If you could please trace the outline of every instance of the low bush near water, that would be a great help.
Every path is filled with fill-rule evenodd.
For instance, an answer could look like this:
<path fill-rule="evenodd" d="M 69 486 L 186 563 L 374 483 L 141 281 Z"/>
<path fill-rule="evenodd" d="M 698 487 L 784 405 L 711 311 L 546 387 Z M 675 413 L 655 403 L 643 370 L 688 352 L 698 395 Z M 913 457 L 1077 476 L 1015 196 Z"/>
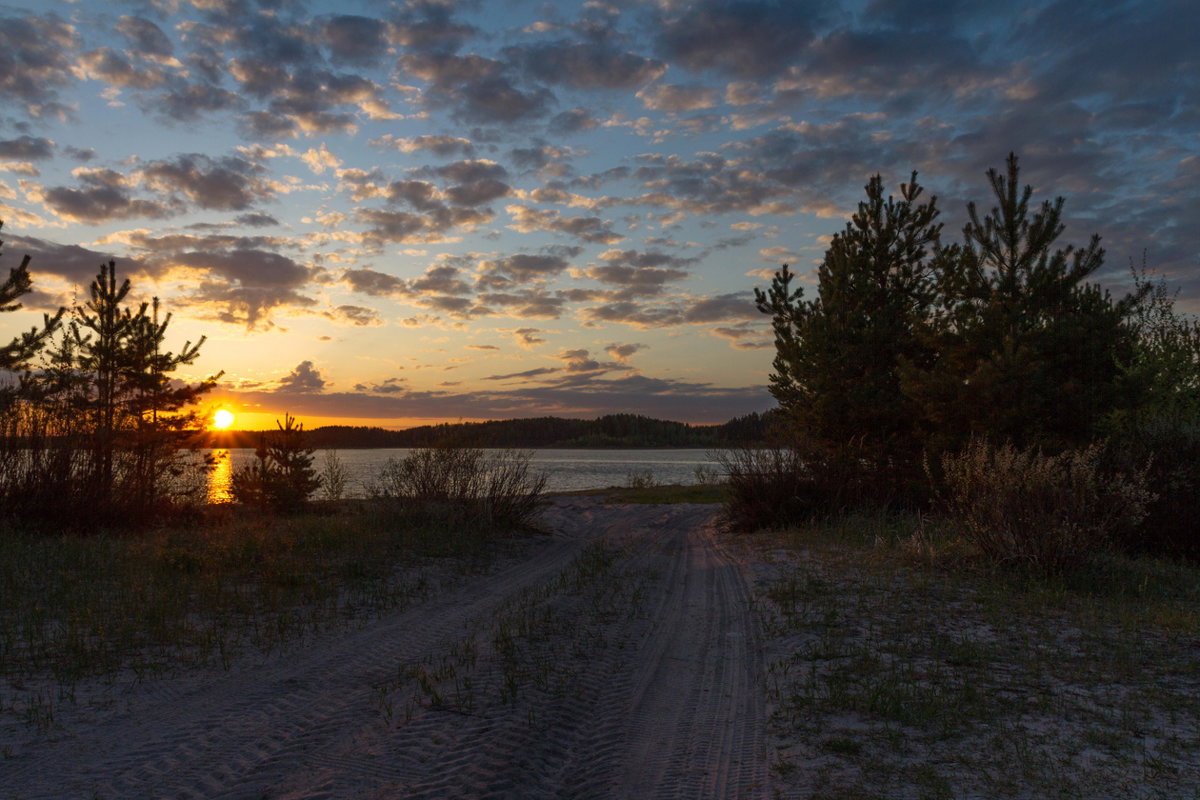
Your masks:
<path fill-rule="evenodd" d="M 368 491 L 376 500 L 393 501 L 407 510 L 453 522 L 479 522 L 500 527 L 517 528 L 530 526 L 547 481 L 547 475 L 531 470 L 531 453 L 516 451 L 502 451 L 490 455 L 477 448 L 437 447 L 414 451 L 403 459 L 389 459 L 376 482 Z"/>

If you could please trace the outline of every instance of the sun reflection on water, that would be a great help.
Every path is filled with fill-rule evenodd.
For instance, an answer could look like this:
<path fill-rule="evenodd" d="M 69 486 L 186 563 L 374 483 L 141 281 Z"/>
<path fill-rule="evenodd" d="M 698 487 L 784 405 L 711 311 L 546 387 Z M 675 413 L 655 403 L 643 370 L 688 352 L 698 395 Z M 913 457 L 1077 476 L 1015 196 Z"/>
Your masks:
<path fill-rule="evenodd" d="M 227 449 L 213 449 L 211 453 L 213 467 L 209 474 L 207 498 L 209 503 L 227 503 L 233 500 L 231 489 L 233 470 L 231 452 Z"/>

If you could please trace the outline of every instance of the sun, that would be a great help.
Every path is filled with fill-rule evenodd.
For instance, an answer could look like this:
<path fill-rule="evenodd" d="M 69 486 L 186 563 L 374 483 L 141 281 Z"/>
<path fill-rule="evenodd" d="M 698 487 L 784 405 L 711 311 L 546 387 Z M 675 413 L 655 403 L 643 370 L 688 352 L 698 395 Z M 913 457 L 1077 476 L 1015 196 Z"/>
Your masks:
<path fill-rule="evenodd" d="M 230 410 L 222 408 L 218 410 L 214 413 L 211 425 L 214 430 L 224 430 L 230 428 L 234 423 L 236 419 L 235 415 Z"/>

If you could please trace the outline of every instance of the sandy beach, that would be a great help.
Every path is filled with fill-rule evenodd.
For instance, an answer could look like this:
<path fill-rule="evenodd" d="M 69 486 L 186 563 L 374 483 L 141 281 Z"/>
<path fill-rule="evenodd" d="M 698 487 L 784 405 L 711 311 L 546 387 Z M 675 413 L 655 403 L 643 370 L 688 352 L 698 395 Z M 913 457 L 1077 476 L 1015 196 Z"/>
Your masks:
<path fill-rule="evenodd" d="M 10 724 L 3 729 L 0 798 L 270 798 L 513 797 L 741 798 L 769 796 L 761 636 L 752 608 L 748 570 L 723 545 L 714 525 L 716 505 L 604 505 L 592 498 L 556 498 L 544 513 L 545 535 L 484 575 L 448 576 L 427 601 L 347 629 L 317 635 L 282 654 L 242 659 L 227 669 L 190 670 L 142 682 L 121 679 L 76 687 L 74 703 L 60 703 L 48 732 Z"/>

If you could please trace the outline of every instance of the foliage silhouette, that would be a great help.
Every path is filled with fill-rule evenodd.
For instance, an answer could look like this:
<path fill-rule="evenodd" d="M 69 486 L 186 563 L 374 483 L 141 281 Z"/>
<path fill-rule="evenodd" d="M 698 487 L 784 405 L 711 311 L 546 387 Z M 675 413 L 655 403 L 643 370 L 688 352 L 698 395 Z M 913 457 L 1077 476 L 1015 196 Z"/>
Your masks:
<path fill-rule="evenodd" d="M 287 512 L 299 510 L 321 486 L 323 481 L 314 468 L 314 449 L 308 445 L 302 422 L 298 423 L 290 414 L 285 414 L 283 421 L 276 421 L 278 431 L 262 434 L 255 455 L 255 461 L 240 468 L 233 475 L 231 489 L 235 500 L 243 504 Z"/>

